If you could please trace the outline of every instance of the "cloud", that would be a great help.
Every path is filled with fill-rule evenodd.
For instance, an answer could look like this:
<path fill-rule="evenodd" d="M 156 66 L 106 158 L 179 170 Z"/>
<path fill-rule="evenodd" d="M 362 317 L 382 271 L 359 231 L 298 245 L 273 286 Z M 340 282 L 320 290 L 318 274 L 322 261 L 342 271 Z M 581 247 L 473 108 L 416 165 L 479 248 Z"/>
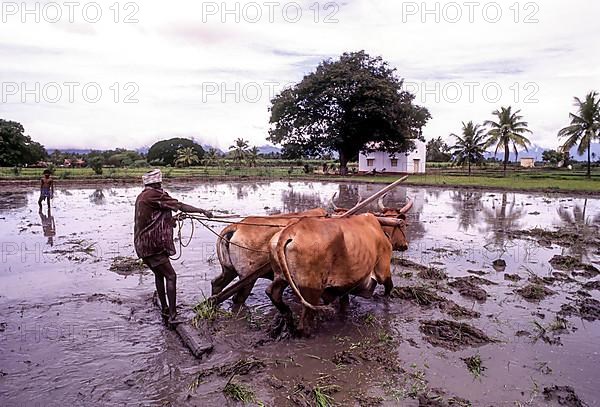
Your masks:
<path fill-rule="evenodd" d="M 66 82 L 79 82 L 74 102 L 63 99 L 55 103 L 22 101 L 19 93 L 1 105 L 1 118 L 21 121 L 31 136 L 49 147 L 113 148 L 148 145 L 162 137 L 186 135 L 225 149 L 239 136 L 250 140 L 251 144 L 264 145 L 269 127 L 269 107 L 271 95 L 313 70 L 323 59 L 339 57 L 342 52 L 362 50 L 384 57 L 414 89 L 418 103 L 427 107 L 434 117 L 423 131 L 427 139 L 439 136 L 448 139 L 450 133 L 460 131 L 461 121 L 489 119 L 492 111 L 506 104 L 521 109 L 533 132 L 532 140 L 543 147 L 557 146 L 556 130 L 567 124 L 573 96 L 583 96 L 600 83 L 600 54 L 595 52 L 593 40 L 599 36 L 600 28 L 595 20 L 600 11 L 600 3 L 578 0 L 567 4 L 559 0 L 520 3 L 518 16 L 511 7 L 515 2 L 501 2 L 503 17 L 496 24 L 485 20 L 482 13 L 483 2 L 469 23 L 465 9 L 461 20 L 453 24 L 442 14 L 448 3 L 426 2 L 400 2 L 357 0 L 334 3 L 301 2 L 301 18 L 294 22 L 295 11 L 279 3 L 271 17 L 265 8 L 259 21 L 251 22 L 240 12 L 250 12 L 249 2 L 225 1 L 228 10 L 238 10 L 239 15 L 223 13 L 222 4 L 184 0 L 166 4 L 157 2 L 136 3 L 138 9 L 121 9 L 116 23 L 111 1 L 100 1 L 104 18 L 92 24 L 75 15 L 75 22 L 21 22 L 20 16 L 0 25 L 0 53 L 4 62 L 0 65 L 1 81 L 43 87 L 55 82 L 62 86 Z M 89 83 L 97 83 L 102 91 L 101 99 L 92 103 L 85 99 L 81 89 Z M 216 13 L 205 13 L 209 3 L 220 8 Z M 406 12 L 411 3 L 419 9 L 415 15 Z M 126 16 L 136 19 L 138 23 L 123 23 Z M 438 15 L 425 13 L 438 7 Z M 539 22 L 524 23 L 528 17 Z M 491 96 L 499 89 L 499 98 Z M 124 103 L 131 98 L 137 103 Z"/>

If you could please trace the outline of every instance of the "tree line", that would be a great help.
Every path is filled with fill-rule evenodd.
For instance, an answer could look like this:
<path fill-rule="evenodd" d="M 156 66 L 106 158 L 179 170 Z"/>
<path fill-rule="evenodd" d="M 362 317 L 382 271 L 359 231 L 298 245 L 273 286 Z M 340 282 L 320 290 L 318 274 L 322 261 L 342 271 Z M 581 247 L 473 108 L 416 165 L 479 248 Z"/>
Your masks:
<path fill-rule="evenodd" d="M 524 134 L 532 133 L 522 115 L 520 110 L 513 111 L 511 106 L 496 110 L 492 113 L 497 119 L 484 121 L 483 124 L 476 124 L 471 121 L 462 123 L 462 131 L 460 135 L 450 134 L 456 141 L 455 145 L 449 147 L 442 141 L 441 137 L 428 143 L 428 157 L 433 159 L 446 158 L 458 165 L 467 165 L 471 175 L 471 164 L 481 164 L 484 160 L 484 152 L 490 148 L 494 148 L 494 155 L 500 151 L 504 152 L 503 169 L 505 175 L 511 149 L 515 155 L 515 160 L 518 160 L 519 148 L 527 151 L 532 142 Z M 579 155 L 583 155 L 587 150 L 587 177 L 591 177 L 591 164 L 592 158 L 591 145 L 594 140 L 600 141 L 600 99 L 597 92 L 591 91 L 583 100 L 577 97 L 573 98 L 576 112 L 568 114 L 571 121 L 569 125 L 559 130 L 557 136 L 562 143 L 557 150 L 548 150 L 543 153 L 542 159 L 553 164 L 568 163 L 570 159 L 570 151 L 575 145 Z"/>
<path fill-rule="evenodd" d="M 385 151 L 391 155 L 414 150 L 416 140 L 424 141 L 422 129 L 432 117 L 427 109 L 414 103 L 415 96 L 403 88 L 403 82 L 396 70 L 380 57 L 372 57 L 363 51 L 342 54 L 337 60 L 326 59 L 294 86 L 287 88 L 272 99 L 270 109 L 270 126 L 268 140 L 283 147 L 282 158 L 330 158 L 337 155 L 341 175 L 347 173 L 348 162 L 357 160 L 360 152 Z M 518 155 L 520 149 L 528 150 L 532 143 L 527 136 L 532 133 L 520 112 L 508 105 L 492 112 L 493 118 L 480 124 L 471 121 L 463 122 L 461 134 L 450 134 L 457 142 L 449 147 L 439 138 L 428 143 L 430 157 L 452 159 L 455 163 L 470 166 L 481 162 L 485 151 L 489 149 L 504 153 L 504 173 L 512 150 Z M 255 166 L 260 156 L 258 149 L 242 138 L 237 138 L 224 158 L 215 148 L 206 150 L 192 139 L 174 138 L 154 143 L 146 155 L 128 150 L 115 150 L 107 152 L 92 152 L 86 157 L 100 172 L 103 165 L 123 166 L 164 165 L 176 166 L 213 165 L 223 158 L 228 159 L 235 165 Z M 557 133 L 563 143 L 556 154 L 547 154 L 548 159 L 558 159 L 576 144 L 580 154 L 588 152 L 588 176 L 590 176 L 591 143 L 600 137 L 600 103 L 597 92 L 590 92 L 583 101 L 575 97 L 576 112 L 570 114 L 571 123 Z M 23 134 L 23 127 L 18 123 L 1 121 L 0 165 L 17 165 L 30 164 L 46 154 L 44 148 Z"/>

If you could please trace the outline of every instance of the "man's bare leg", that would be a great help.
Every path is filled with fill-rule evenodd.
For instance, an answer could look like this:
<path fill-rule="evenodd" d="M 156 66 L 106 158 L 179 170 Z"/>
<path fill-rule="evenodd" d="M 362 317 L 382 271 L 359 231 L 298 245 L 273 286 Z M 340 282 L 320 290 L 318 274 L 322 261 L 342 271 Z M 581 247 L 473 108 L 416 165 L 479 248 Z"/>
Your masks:
<path fill-rule="evenodd" d="M 170 321 L 175 321 L 177 316 L 176 305 L 176 274 L 170 262 L 165 263 L 161 264 L 155 268 L 166 280 L 166 294 L 168 301 L 169 317 Z M 157 285 L 157 292 L 158 290 L 158 283 Z M 159 299 L 160 297 L 160 291 L 159 293 Z M 164 290 L 163 295 L 164 297 Z"/>
<path fill-rule="evenodd" d="M 157 293 L 161 307 L 161 312 L 164 316 L 168 316 L 168 306 L 167 302 L 166 295 L 164 280 L 164 276 L 159 271 L 153 270 L 155 277 L 155 282 Z"/>

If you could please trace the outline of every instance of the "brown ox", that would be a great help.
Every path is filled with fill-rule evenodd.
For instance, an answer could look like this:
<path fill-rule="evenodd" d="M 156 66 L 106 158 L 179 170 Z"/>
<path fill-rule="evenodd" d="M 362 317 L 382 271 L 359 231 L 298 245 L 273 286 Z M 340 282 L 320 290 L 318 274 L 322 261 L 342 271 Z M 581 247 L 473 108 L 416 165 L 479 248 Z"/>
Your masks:
<path fill-rule="evenodd" d="M 405 233 L 405 214 L 412 206 L 411 200 L 407 205 L 400 210 L 387 208 L 384 216 L 378 217 L 372 214 L 366 214 L 342 218 L 331 218 L 325 219 L 305 218 L 292 223 L 271 239 L 271 257 L 275 273 L 273 282 L 267 289 L 267 294 L 273 303 L 283 315 L 290 328 L 294 326 L 290 308 L 283 301 L 282 294 L 287 285 L 291 285 L 293 291 L 300 300 L 303 306 L 299 332 L 306 335 L 310 334 L 312 320 L 321 298 L 326 305 L 340 295 L 342 307 L 348 302 L 348 293 L 368 298 L 372 296 L 377 283 L 385 285 L 385 295 L 389 295 L 393 287 L 390 268 L 392 250 L 407 250 L 408 244 Z"/>
<path fill-rule="evenodd" d="M 285 226 L 301 217 L 323 217 L 327 215 L 327 210 L 316 208 L 304 212 L 267 216 L 248 217 L 235 224 L 230 225 L 222 230 L 216 244 L 216 252 L 222 268 L 222 273 L 212 280 L 212 295 L 218 294 L 232 281 L 237 277 L 243 278 L 264 267 L 271 269 L 269 249 L 269 240 Z M 233 299 L 234 304 L 238 306 L 243 304 L 253 289 L 254 283 L 237 292 Z M 272 280 L 272 273 L 266 276 Z"/>

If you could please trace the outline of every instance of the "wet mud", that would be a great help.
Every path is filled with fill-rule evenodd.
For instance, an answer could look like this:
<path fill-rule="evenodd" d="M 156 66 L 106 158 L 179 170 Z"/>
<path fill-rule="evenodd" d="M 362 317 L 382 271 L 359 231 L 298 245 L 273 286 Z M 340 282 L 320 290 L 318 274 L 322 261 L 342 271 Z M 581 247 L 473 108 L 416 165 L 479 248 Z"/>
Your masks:
<path fill-rule="evenodd" d="M 470 190 L 466 191 L 411 187 L 399 189 L 386 198 L 386 206 L 400 205 L 410 196 L 416 203 L 408 218 L 409 251 L 395 254 L 391 265 L 395 289 L 388 299 L 379 286 L 372 300 L 352 297 L 348 309 L 341 313 L 335 301 L 331 310 L 319 313 L 315 333 L 308 339 L 272 334 L 281 319 L 264 293 L 269 281 L 260 279 L 244 307 L 236 311 L 228 300 L 216 312 L 197 307 L 210 293 L 210 280 L 221 272 L 214 250 L 214 234 L 205 229 L 182 229 L 182 241 L 191 243 L 173 264 L 178 276 L 178 307 L 181 315 L 195 322 L 199 335 L 213 346 L 212 351 L 197 360 L 183 344 L 177 333 L 165 326 L 153 302 L 154 277 L 135 257 L 132 238 L 133 203 L 140 188 L 134 186 L 79 188 L 58 185 L 51 213 L 38 211 L 35 189 L 2 190 L 0 207 L 2 255 L 0 275 L 0 405 L 236 405 L 299 406 L 332 405 L 383 406 L 525 406 L 600 406 L 600 391 L 597 384 L 600 305 L 598 235 L 600 200 L 593 199 Z M 378 185 L 299 182 L 166 183 L 170 193 L 184 202 L 227 213 L 263 215 L 328 206 L 330 197 L 337 192 L 339 206 L 348 206 L 382 188 Z M 283 296 L 297 316 L 301 307 L 288 289 Z M 217 232 L 224 226 L 213 222 L 212 229 Z"/>

